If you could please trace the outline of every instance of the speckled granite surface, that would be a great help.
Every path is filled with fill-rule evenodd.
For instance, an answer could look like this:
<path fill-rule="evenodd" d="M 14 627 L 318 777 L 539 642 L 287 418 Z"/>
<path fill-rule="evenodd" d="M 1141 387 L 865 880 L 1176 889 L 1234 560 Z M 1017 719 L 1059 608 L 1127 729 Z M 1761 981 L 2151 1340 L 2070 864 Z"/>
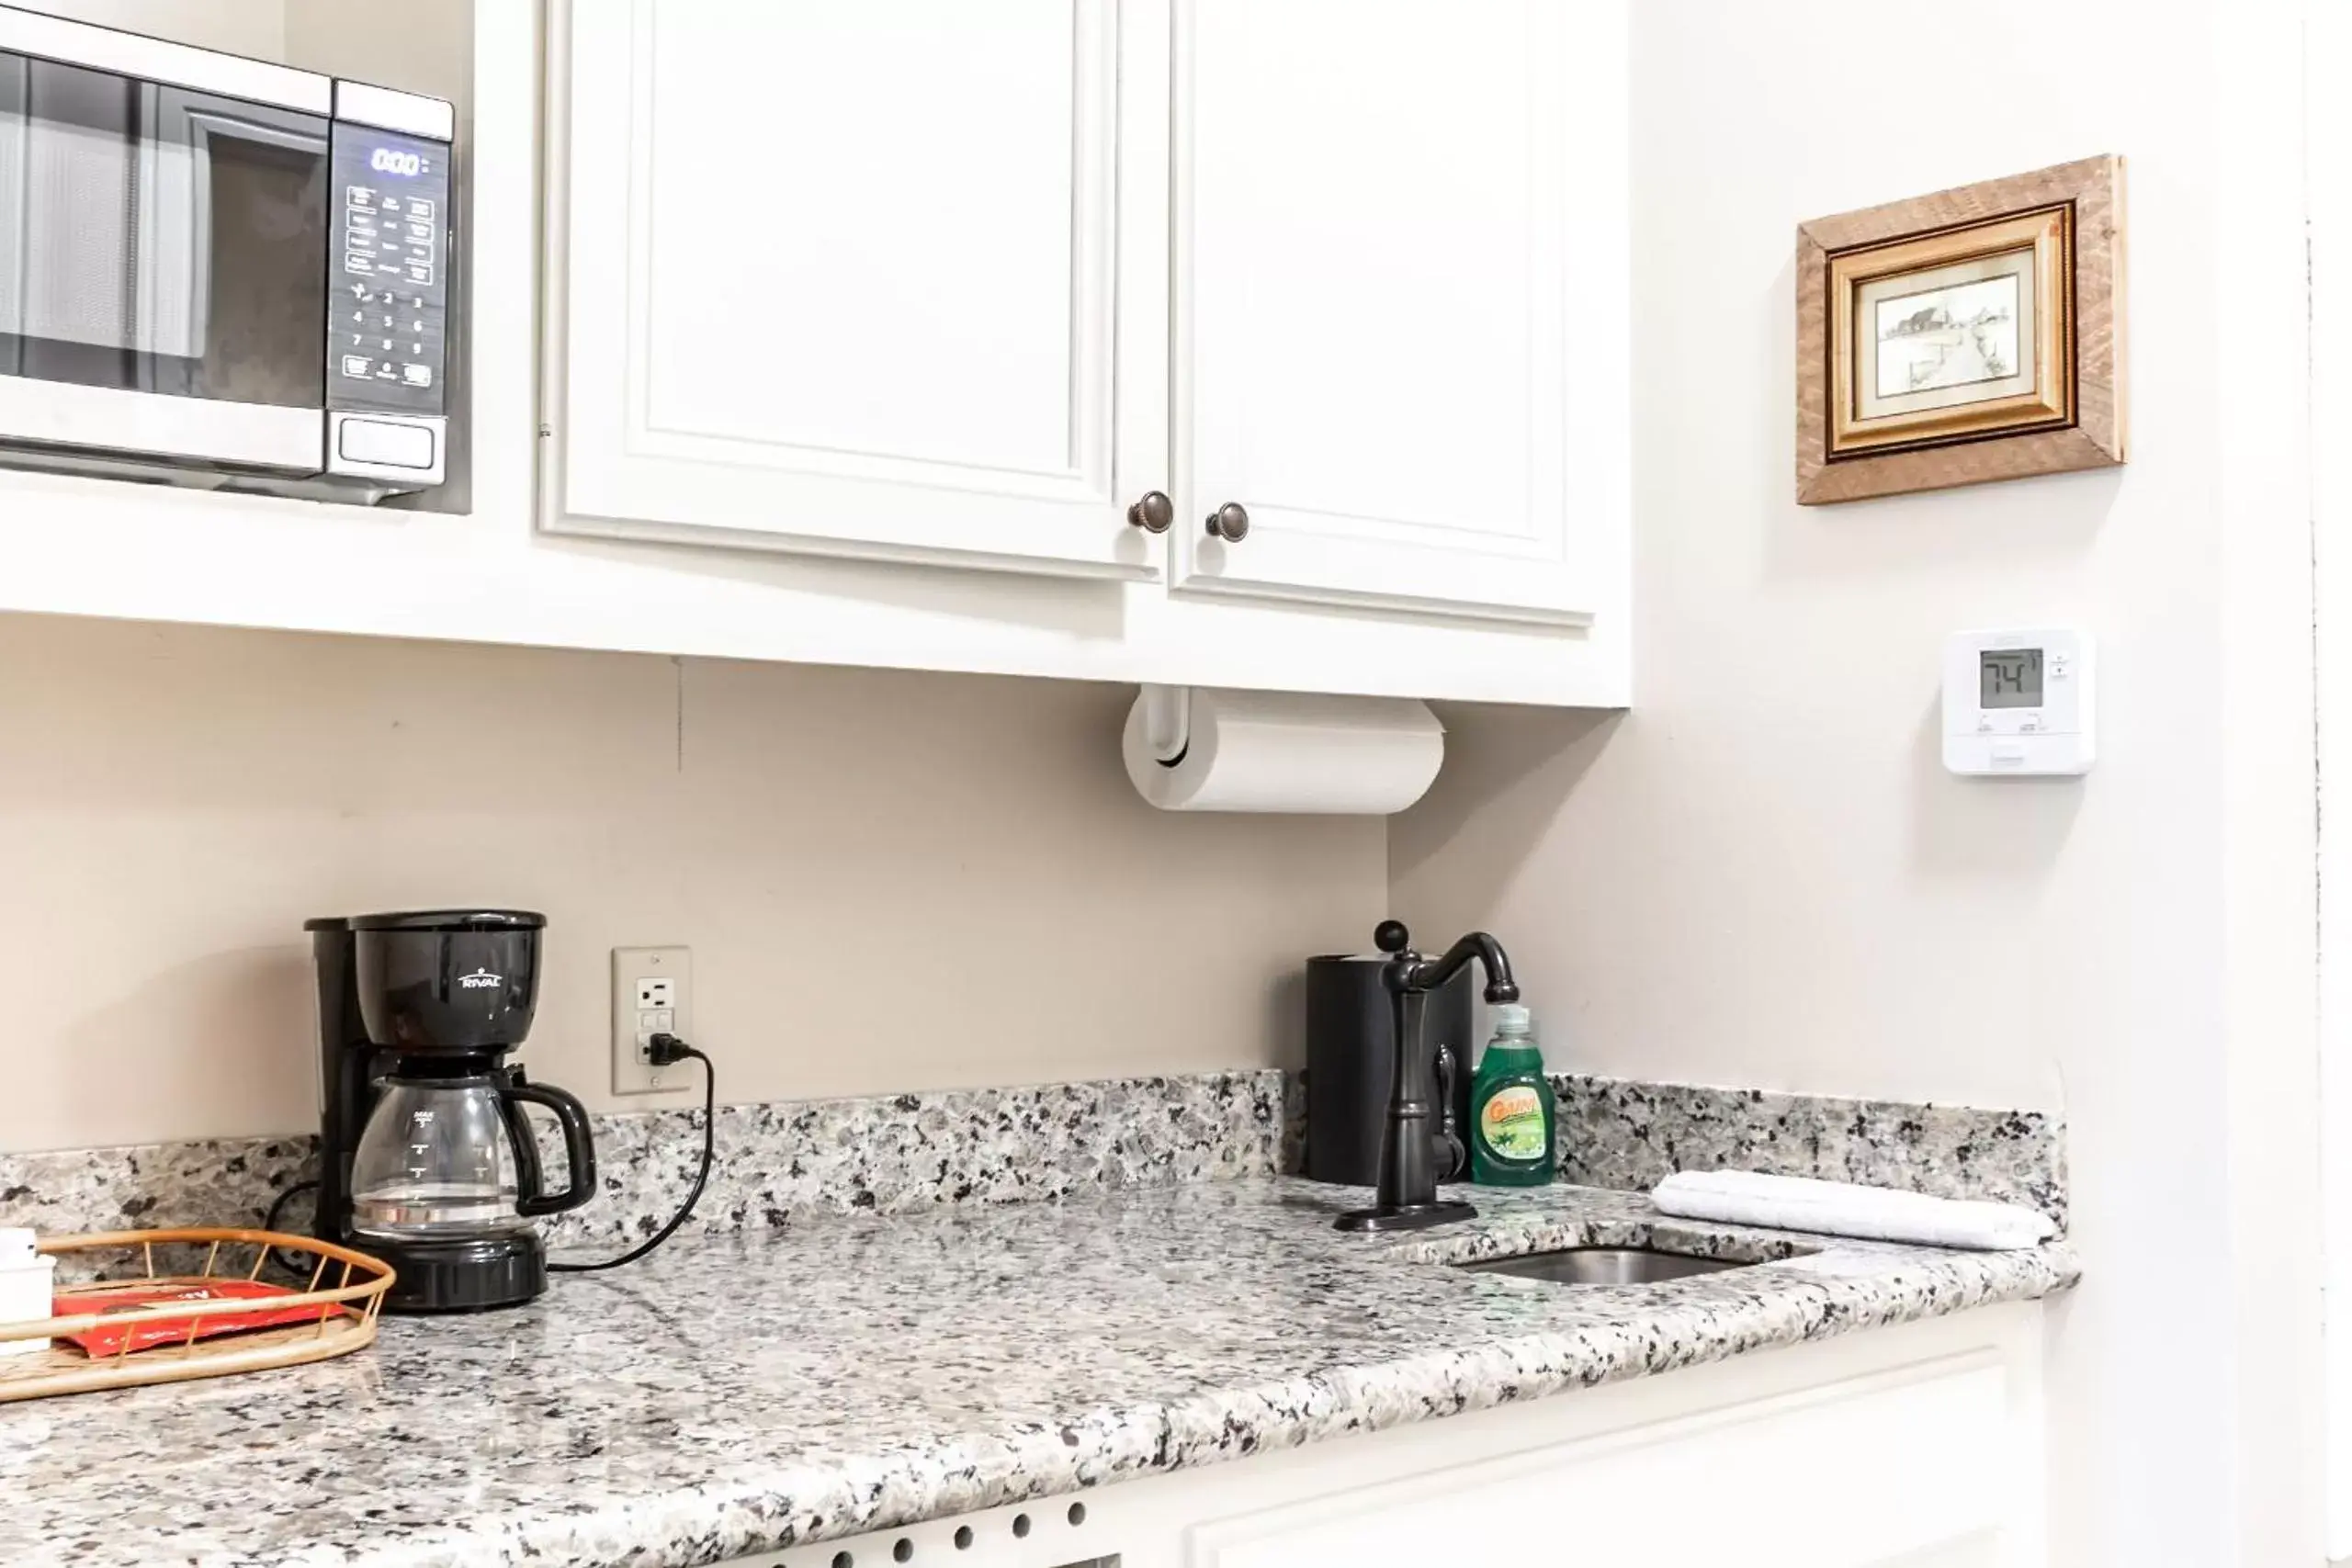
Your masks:
<path fill-rule="evenodd" d="M 1284 1093 L 1280 1071 L 1268 1069 L 1121 1080 L 720 1107 L 714 1172 L 695 1220 L 705 1232 L 780 1224 L 797 1213 L 843 1209 L 889 1212 L 948 1201 L 999 1201 L 1064 1196 L 1091 1188 L 1274 1173 L 1280 1156 Z M 288 1184 L 312 1174 L 313 1141 L 296 1135 L 0 1156 L 0 1220 L 51 1233 L 205 1223 L 257 1222 Z M 650 1234 L 673 1213 L 700 1157 L 700 1110 L 596 1114 L 601 1196 L 546 1225 L 550 1245 L 595 1247 Z M 560 1139 L 540 1140 L 551 1183 L 564 1179 Z M 281 1223 L 307 1224 L 307 1198 L 300 1198 Z"/>
<path fill-rule="evenodd" d="M 378 1347 L 347 1359 L 227 1382 L 130 1391 L 0 1409 L 0 1562 L 26 1565 L 431 1568 L 675 1568 L 1224 1459 L 2053 1291 L 2075 1277 L 2064 1246 L 2010 1254 L 1958 1254 L 1663 1220 L 1638 1196 L 1565 1187 L 1482 1193 L 1476 1224 L 1396 1240 L 1340 1236 L 1329 1218 L 1359 1195 L 1289 1178 L 1094 1191 L 1064 1202 L 941 1207 L 798 1218 L 786 1229 L 685 1238 L 617 1275 L 566 1279 L 532 1308 L 459 1320 L 390 1320 Z M 1442 1260 L 1572 1245 L 1647 1241 L 1775 1262 L 1657 1286 L 1575 1290 L 1453 1270 Z"/>
<path fill-rule="evenodd" d="M 945 1202 L 1000 1202 L 1065 1197 L 1089 1190 L 1276 1173 L 1283 1111 L 1282 1073 L 1263 1070 L 721 1108 L 714 1170 L 694 1221 L 707 1234 L 781 1224 L 802 1213 L 845 1210 L 892 1213 Z M 544 1234 L 557 1247 L 636 1240 L 664 1223 L 689 1185 L 700 1156 L 698 1111 L 603 1116 L 595 1122 L 602 1197 L 549 1223 Z M 543 1140 L 555 1181 L 562 1170 L 560 1150 L 552 1138 Z"/>
<path fill-rule="evenodd" d="M 1648 1083 L 1565 1074 L 1554 1078 L 1559 1103 L 1557 1142 L 1561 1179 L 1591 1186 L 1645 1191 L 1673 1171 L 1731 1168 L 1858 1182 L 1945 1196 L 2023 1203 L 2066 1224 L 2063 1121 L 2050 1113 L 1795 1095 L 1756 1090 Z"/>
<path fill-rule="evenodd" d="M 304 1173 L 313 1158 L 313 1140 L 307 1135 L 199 1140 L 175 1143 L 0 1155 L 0 1223 L 32 1227 L 45 1234 L 126 1229 L 177 1224 L 257 1223 L 277 1191 Z"/>
<path fill-rule="evenodd" d="M 889 1212 L 937 1202 L 1062 1197 L 1091 1189 L 1299 1170 L 1306 1114 L 1300 1077 L 1269 1069 L 1046 1086 L 721 1107 L 716 1171 L 695 1221 L 707 1233 L 782 1223 L 796 1213 L 848 1208 Z M 1574 1183 L 1643 1191 L 1674 1169 L 1734 1168 L 2028 1203 L 2065 1221 L 2062 1122 L 2049 1113 L 1849 1100 L 1559 1075 L 1561 1177 Z M 261 1217 L 278 1190 L 310 1173 L 311 1140 L 292 1135 L 0 1156 L 0 1218 L 52 1233 Z M 650 1234 L 673 1211 L 700 1152 L 698 1110 L 596 1114 L 602 1193 L 597 1201 L 546 1224 L 555 1246 L 595 1247 Z M 552 1180 L 562 1174 L 559 1142 L 541 1140 Z M 288 1219 L 300 1225 L 307 1200 L 297 1200 Z"/>

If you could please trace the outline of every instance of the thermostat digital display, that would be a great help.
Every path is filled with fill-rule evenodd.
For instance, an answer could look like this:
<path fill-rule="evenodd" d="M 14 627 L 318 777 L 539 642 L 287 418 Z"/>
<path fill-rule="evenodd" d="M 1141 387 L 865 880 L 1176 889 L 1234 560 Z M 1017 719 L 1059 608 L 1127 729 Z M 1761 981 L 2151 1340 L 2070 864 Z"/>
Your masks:
<path fill-rule="evenodd" d="M 1943 662 L 1943 758 L 1948 770 L 1963 774 L 2081 774 L 2095 761 L 2095 643 L 2088 634 L 2070 628 L 2026 628 L 1957 632 L 1948 639 Z"/>
<path fill-rule="evenodd" d="M 2036 649 L 1986 650 L 1980 654 L 1980 705 L 1985 708 L 2038 707 L 2043 704 L 2043 649 Z"/>

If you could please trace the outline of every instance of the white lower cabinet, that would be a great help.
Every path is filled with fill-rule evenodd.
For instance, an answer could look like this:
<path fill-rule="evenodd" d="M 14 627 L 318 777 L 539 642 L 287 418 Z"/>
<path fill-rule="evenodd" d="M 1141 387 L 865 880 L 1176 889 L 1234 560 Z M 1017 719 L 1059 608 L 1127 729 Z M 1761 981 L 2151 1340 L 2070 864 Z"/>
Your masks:
<path fill-rule="evenodd" d="M 985 1568 L 1057 1568 L 1096 1562 L 1125 1568 L 1426 1568 L 1430 1563 L 1557 1564 L 1629 1563 L 1665 1568 L 2043 1568 L 2039 1306 L 1994 1309 L 1404 1427 L 744 1561 L 744 1568 L 879 1568 L 897 1562 Z"/>

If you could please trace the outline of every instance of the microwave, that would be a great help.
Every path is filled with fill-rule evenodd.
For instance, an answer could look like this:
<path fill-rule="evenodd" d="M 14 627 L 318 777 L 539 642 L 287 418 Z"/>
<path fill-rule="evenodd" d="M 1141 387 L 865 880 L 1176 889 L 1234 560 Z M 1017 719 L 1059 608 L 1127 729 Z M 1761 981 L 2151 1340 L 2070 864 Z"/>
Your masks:
<path fill-rule="evenodd" d="M 0 465 L 367 502 L 432 488 L 445 479 L 450 402 L 453 105 L 433 98 L 0 6 Z"/>

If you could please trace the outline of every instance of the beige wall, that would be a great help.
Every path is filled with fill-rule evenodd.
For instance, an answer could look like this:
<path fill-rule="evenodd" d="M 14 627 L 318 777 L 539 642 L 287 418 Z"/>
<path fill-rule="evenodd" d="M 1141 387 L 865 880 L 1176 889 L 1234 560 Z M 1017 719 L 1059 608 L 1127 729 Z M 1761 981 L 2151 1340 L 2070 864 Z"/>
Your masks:
<path fill-rule="evenodd" d="M 308 959 L 300 921 L 315 914 L 479 900 L 548 912 L 548 980 L 526 1058 L 538 1075 L 608 1105 L 607 956 L 613 945 L 682 942 L 694 948 L 700 1043 L 718 1056 L 729 1101 L 1272 1064 L 1297 1047 L 1292 976 L 1306 953 L 1358 945 L 1385 905 L 1384 829 L 1380 821 L 1161 815 L 1135 797 L 1116 754 L 1127 692 L 1101 686 L 515 650 L 0 615 L 0 943 L 17 977 L 6 1032 L 15 1077 L 0 1106 L 0 1147 L 10 1150 L 304 1128 L 314 1120 Z"/>
<path fill-rule="evenodd" d="M 1391 829 L 1394 901 L 1419 931 L 1488 925 L 1510 945 L 1555 1065 L 1645 1077 L 2064 1110 L 2086 1284 L 2054 1314 L 2052 1562 L 2084 1564 L 2314 1562 L 2309 1387 L 2315 1380 L 2312 1147 L 2310 528 L 2290 472 L 2302 378 L 2294 41 L 2262 33 L 2261 7 L 1994 1 L 1958 18 L 1947 6 L 1645 0 L 1634 7 L 1635 708 L 1623 716 L 1451 710 L 1452 758 L 1430 797 Z M 1792 502 L 1792 227 L 1801 220 L 2108 151 L 2129 156 L 2133 457 L 2128 468 L 1820 510 Z M 1962 626 L 2078 622 L 2101 639 L 2100 762 L 2084 781 L 1962 781 L 1941 769 L 1937 734 L 1940 639 Z"/>

